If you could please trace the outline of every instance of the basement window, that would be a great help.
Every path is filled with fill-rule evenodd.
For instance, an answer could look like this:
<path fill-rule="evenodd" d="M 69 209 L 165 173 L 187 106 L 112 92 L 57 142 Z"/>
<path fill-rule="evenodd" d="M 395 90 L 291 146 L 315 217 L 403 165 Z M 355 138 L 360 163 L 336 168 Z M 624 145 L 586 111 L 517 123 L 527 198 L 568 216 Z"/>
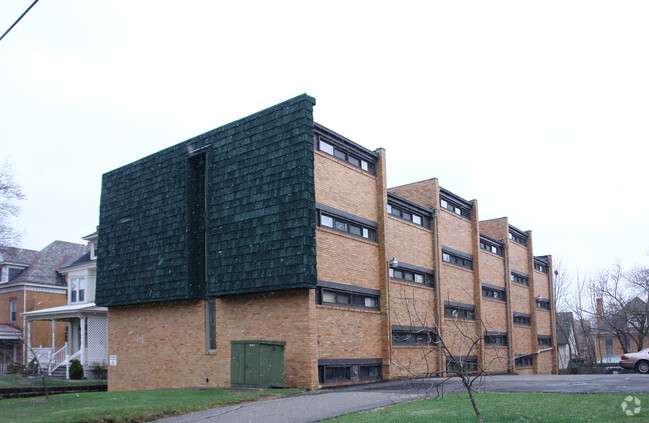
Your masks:
<path fill-rule="evenodd" d="M 320 359 L 318 362 L 318 375 L 319 383 L 325 384 L 374 380 L 380 380 L 382 377 L 382 359 Z"/>
<path fill-rule="evenodd" d="M 525 356 L 520 356 L 515 358 L 515 367 L 519 368 L 524 367 L 532 367 L 533 363 L 533 356 L 531 355 L 523 355 Z"/>

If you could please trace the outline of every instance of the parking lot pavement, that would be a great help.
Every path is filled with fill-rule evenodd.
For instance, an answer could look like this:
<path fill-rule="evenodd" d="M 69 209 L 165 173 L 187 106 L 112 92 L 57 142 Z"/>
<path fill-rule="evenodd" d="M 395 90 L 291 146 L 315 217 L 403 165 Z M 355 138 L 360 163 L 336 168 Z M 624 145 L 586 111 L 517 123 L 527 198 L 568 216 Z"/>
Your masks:
<path fill-rule="evenodd" d="M 158 421 L 166 423 L 187 423 L 192 422 L 211 423 L 232 422 L 230 423 L 266 422 L 309 423 L 361 411 L 383 407 L 424 397 L 431 392 L 436 394 L 441 377 L 421 380 L 384 382 L 318 391 L 284 398 L 260 401 L 213 409 Z M 484 377 L 479 386 L 479 391 L 490 392 L 533 392 L 556 393 L 649 393 L 649 375 L 627 374 L 616 375 L 497 375 Z M 453 379 L 438 388 L 445 394 L 461 393 L 465 392 L 459 380 Z"/>

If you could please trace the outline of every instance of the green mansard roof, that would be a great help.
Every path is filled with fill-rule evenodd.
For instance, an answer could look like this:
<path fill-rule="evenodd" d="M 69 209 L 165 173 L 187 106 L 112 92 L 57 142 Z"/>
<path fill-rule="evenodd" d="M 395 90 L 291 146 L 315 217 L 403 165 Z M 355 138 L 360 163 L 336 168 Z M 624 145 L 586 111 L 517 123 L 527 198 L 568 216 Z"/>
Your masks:
<path fill-rule="evenodd" d="M 96 304 L 106 306 L 121 305 L 297 288 L 314 288 L 316 284 L 315 211 L 313 165 L 313 97 L 302 95 L 191 139 L 105 174 L 102 183 L 97 267 L 98 277 Z M 201 256 L 205 257 L 204 270 Z"/>

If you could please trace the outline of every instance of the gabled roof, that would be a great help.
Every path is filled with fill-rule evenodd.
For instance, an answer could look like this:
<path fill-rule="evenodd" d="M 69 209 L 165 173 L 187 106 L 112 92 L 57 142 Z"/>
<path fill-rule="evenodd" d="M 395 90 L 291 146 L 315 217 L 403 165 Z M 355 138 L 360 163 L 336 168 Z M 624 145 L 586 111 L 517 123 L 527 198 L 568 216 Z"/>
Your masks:
<path fill-rule="evenodd" d="M 58 271 L 62 268 L 67 267 L 88 252 L 87 246 L 61 241 L 54 241 L 35 255 L 25 270 L 8 282 L 9 284 L 26 283 L 38 283 L 54 285 L 61 285 Z"/>
<path fill-rule="evenodd" d="M 573 316 L 572 312 L 556 312 L 557 338 L 557 344 L 568 344 L 572 329 Z"/>
<path fill-rule="evenodd" d="M 39 252 L 34 250 L 25 249 L 7 246 L 0 245 L 0 264 L 16 264 L 20 265 L 29 266 L 31 263 L 37 256 Z"/>
<path fill-rule="evenodd" d="M 71 268 L 88 264 L 95 264 L 96 260 L 91 259 L 90 256 L 90 252 L 88 252 L 82 256 L 78 259 L 69 265 L 61 268 L 62 271 Z"/>

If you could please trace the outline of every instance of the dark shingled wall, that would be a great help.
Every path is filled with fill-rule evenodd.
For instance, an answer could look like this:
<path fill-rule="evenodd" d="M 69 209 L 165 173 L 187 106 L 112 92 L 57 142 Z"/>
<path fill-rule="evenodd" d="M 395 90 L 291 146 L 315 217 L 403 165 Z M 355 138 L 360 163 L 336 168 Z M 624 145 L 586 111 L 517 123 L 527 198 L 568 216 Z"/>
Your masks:
<path fill-rule="evenodd" d="M 100 210 L 97 304 L 103 306 L 120 305 L 297 288 L 316 288 L 315 217 L 313 162 L 313 98 L 302 95 L 159 152 L 106 174 L 103 178 Z M 189 217 L 193 195 L 189 158 L 198 149 L 205 154 L 207 179 L 205 204 L 206 258 L 206 280 L 196 280 L 196 257 L 191 257 L 194 239 Z"/>

